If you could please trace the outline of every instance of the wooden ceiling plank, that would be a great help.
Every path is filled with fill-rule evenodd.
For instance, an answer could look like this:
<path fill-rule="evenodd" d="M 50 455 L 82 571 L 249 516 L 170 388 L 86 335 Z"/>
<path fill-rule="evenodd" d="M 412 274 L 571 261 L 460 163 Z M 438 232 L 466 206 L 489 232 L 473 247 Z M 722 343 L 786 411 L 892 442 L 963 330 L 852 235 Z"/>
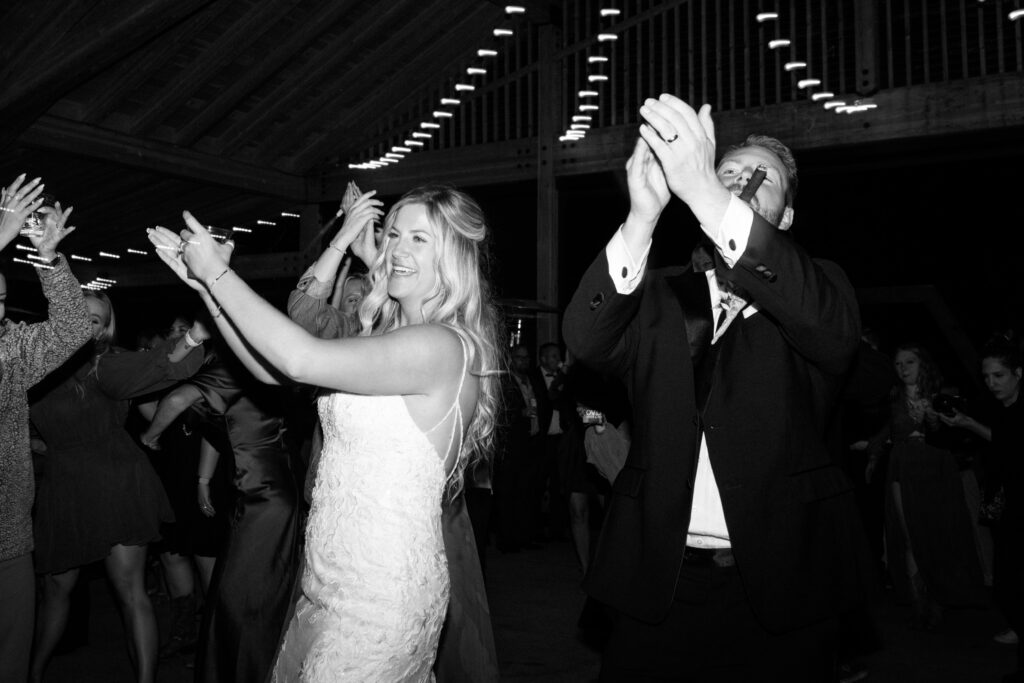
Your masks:
<path fill-rule="evenodd" d="M 174 144 L 189 147 L 232 111 L 234 107 L 284 67 L 321 34 L 330 29 L 354 5 L 356 0 L 336 0 L 328 3 L 321 14 L 308 20 L 301 29 L 292 32 L 268 55 L 262 59 L 260 68 L 248 70 L 242 78 L 236 80 L 218 94 L 215 100 L 209 103 L 185 126 L 175 133 Z"/>
<path fill-rule="evenodd" d="M 3 17 L 3 30 L 0 36 L 0 76 L 5 84 L 12 78 L 32 79 L 45 61 L 50 58 L 55 50 L 61 50 L 68 33 L 85 15 L 94 10 L 97 2 L 67 2 L 63 0 L 40 0 L 36 2 L 7 2 L 13 9 L 11 14 Z"/>
<path fill-rule="evenodd" d="M 30 78 L 11 79 L 0 94 L 0 109 L 4 125 L 0 127 L 0 148 L 5 147 L 35 120 L 83 80 L 101 71 L 155 38 L 176 23 L 214 0 L 140 0 L 126 5 L 119 3 L 102 3 L 102 10 L 98 10 L 60 45 L 59 55 L 50 61 Z"/>
<path fill-rule="evenodd" d="M 289 157 L 288 167 L 309 170 L 323 157 L 325 149 L 336 149 L 343 154 L 351 152 L 351 145 L 342 143 L 353 135 L 364 136 L 374 122 L 382 116 L 382 112 L 400 112 L 411 108 L 422 99 L 422 70 L 410 68 L 383 81 L 380 74 L 360 72 L 355 75 L 357 80 L 346 83 L 345 88 L 351 91 L 368 93 L 353 109 L 323 136 L 304 144 L 297 152 Z M 466 56 L 466 43 L 458 40 L 434 41 L 430 48 L 417 56 L 416 64 L 430 63 L 443 65 L 437 70 L 447 73 Z M 460 36 L 485 36 L 489 27 L 494 25 L 494 11 L 487 3 L 481 3 L 471 12 L 461 14 L 451 33 Z M 319 110 L 303 110 L 308 122 L 306 128 L 307 132 L 316 121 L 327 118 L 325 113 L 337 112 L 337 104 L 332 101 L 319 102 Z M 274 143 L 273 150 L 285 149 L 283 144 Z M 340 99 L 344 90 L 332 94 L 334 99 Z M 372 141 L 363 139 L 355 143 L 362 145 Z M 381 87 L 373 88 L 372 83 L 381 81 Z M 298 143 L 290 141 L 297 148 Z"/>
<path fill-rule="evenodd" d="M 388 33 L 398 17 L 430 11 L 434 4 L 423 0 L 396 0 L 382 11 L 372 9 L 369 16 L 373 18 L 366 23 L 357 21 L 335 40 L 335 44 L 343 47 L 300 76 L 297 80 L 283 83 L 263 97 L 264 104 L 227 130 L 214 150 L 219 154 L 231 156 L 279 117 L 295 106 L 296 93 L 303 93 L 330 83 L 347 70 L 347 61 L 366 44 L 377 40 L 380 33 Z M 445 0 L 440 0 L 441 4 L 445 6 Z"/>
<path fill-rule="evenodd" d="M 221 3 L 196 13 L 173 28 L 159 40 L 152 42 L 130 59 L 125 59 L 103 76 L 100 86 L 96 88 L 97 94 L 91 97 L 89 102 L 80 109 L 80 120 L 91 123 L 100 123 L 127 97 L 135 91 L 175 54 L 181 50 L 182 43 L 190 37 L 199 33 L 231 7 L 229 3 Z"/>
<path fill-rule="evenodd" d="M 128 131 L 134 135 L 145 135 L 175 110 L 177 106 L 186 101 L 222 69 L 262 35 L 268 31 L 279 30 L 278 21 L 290 12 L 302 0 L 266 0 L 258 4 L 259 10 L 248 13 L 232 25 L 189 66 L 178 73 L 174 80 L 162 87 L 159 94 L 134 119 Z M 262 69 L 262 64 L 252 67 Z"/>
<path fill-rule="evenodd" d="M 185 149 L 166 143 L 140 140 L 127 135 L 46 115 L 42 117 L 21 136 L 21 142 L 27 145 L 101 159 L 131 168 L 143 169 L 155 173 L 213 183 L 223 186 L 284 198 L 300 203 L 306 201 L 306 183 L 302 177 Z"/>

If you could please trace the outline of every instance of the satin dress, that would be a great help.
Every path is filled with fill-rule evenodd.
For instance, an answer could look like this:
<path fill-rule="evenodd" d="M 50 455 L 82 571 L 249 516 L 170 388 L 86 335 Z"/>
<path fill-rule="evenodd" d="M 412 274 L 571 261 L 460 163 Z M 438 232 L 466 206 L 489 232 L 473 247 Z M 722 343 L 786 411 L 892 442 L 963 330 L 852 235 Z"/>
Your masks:
<path fill-rule="evenodd" d="M 191 380 L 200 390 L 204 399 L 194 407 L 203 415 L 202 433 L 227 460 L 218 463 L 218 467 L 230 467 L 236 496 L 233 510 L 217 510 L 217 514 L 231 514 L 228 535 L 215 566 L 196 661 L 196 679 L 202 682 L 264 682 L 272 665 L 289 609 L 299 558 L 298 486 L 283 438 L 285 389 L 259 384 L 232 359 L 227 362 L 215 361 Z"/>

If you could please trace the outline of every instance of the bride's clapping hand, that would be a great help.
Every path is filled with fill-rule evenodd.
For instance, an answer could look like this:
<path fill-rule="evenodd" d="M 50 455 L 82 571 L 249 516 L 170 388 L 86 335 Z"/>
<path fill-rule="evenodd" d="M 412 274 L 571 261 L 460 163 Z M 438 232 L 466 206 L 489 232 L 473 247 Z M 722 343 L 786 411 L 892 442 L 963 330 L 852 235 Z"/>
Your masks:
<path fill-rule="evenodd" d="M 182 213 L 189 228 L 180 232 L 180 236 L 169 230 L 160 226 L 148 230 L 148 235 L 160 258 L 187 284 L 198 291 L 202 291 L 205 284 L 220 274 L 227 268 L 234 244 L 231 240 L 222 245 L 216 241 L 202 224 L 187 211 Z"/>

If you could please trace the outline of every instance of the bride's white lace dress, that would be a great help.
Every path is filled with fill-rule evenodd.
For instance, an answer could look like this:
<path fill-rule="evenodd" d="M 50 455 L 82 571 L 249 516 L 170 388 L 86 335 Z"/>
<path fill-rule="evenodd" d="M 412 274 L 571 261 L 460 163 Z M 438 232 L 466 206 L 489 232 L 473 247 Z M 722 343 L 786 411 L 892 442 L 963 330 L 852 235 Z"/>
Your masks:
<path fill-rule="evenodd" d="M 449 598 L 449 578 L 441 532 L 440 515 L 445 476 L 442 460 L 425 434 L 414 423 L 401 396 L 368 396 L 334 393 L 320 398 L 319 411 L 324 431 L 324 442 L 307 528 L 302 591 L 275 666 L 273 680 L 319 683 L 429 681 Z M 462 418 L 457 394 L 451 410 L 441 422 L 451 426 L 453 438 L 461 438 Z"/>

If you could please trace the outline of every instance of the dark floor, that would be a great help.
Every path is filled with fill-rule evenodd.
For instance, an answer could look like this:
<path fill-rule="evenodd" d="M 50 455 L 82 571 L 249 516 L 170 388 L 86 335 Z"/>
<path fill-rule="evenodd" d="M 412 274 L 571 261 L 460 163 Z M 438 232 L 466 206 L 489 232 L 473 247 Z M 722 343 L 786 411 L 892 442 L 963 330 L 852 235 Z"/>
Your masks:
<path fill-rule="evenodd" d="M 579 572 L 570 542 L 553 542 L 540 549 L 505 555 L 488 548 L 488 581 L 492 615 L 503 681 L 543 681 L 553 683 L 588 683 L 597 679 L 598 657 L 577 640 L 575 626 L 584 597 L 578 586 Z M 992 610 L 949 611 L 939 629 L 931 634 L 908 629 L 909 608 L 896 605 L 885 599 L 871 610 L 884 647 L 860 660 L 868 669 L 868 681 L 882 683 L 974 683 L 999 682 L 1001 675 L 1012 668 L 1013 649 L 992 643 L 991 636 L 1004 626 Z M 131 680 L 123 633 L 103 578 L 90 580 L 91 597 L 90 644 L 54 659 L 47 673 L 46 683 L 117 683 Z M 191 683 L 192 673 L 184 657 L 161 662 L 158 680 L 162 683 Z M 163 626 L 167 620 L 168 607 L 163 601 L 155 605 Z"/>

